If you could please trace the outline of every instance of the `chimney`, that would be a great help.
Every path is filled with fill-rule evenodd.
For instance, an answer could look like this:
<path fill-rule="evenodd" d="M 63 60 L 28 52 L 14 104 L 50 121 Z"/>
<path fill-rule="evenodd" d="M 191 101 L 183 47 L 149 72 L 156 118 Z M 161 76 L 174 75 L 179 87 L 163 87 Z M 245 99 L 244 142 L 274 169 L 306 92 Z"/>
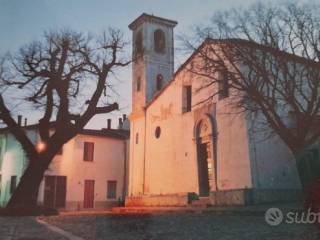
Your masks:
<path fill-rule="evenodd" d="M 119 128 L 121 129 L 123 125 L 123 121 L 122 118 L 119 118 Z"/>
<path fill-rule="evenodd" d="M 123 114 L 123 123 L 125 121 L 127 117 L 126 114 Z"/>
<path fill-rule="evenodd" d="M 22 124 L 22 115 L 18 115 L 18 125 L 21 126 Z"/>
<path fill-rule="evenodd" d="M 107 119 L 107 129 L 111 129 L 111 119 Z"/>
<path fill-rule="evenodd" d="M 27 126 L 27 118 L 25 118 L 24 121 L 24 126 Z"/>

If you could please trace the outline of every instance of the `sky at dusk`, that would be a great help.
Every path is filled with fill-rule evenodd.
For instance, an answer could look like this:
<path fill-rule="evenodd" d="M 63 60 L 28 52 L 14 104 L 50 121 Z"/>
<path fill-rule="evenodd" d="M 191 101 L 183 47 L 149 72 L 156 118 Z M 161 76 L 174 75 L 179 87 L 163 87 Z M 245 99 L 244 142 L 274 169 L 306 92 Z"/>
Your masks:
<path fill-rule="evenodd" d="M 0 0 L 0 54 L 10 51 L 14 51 L 23 45 L 37 39 L 40 39 L 44 31 L 68 28 L 84 32 L 99 33 L 111 27 L 119 28 L 124 34 L 126 40 L 130 41 L 131 35 L 127 25 L 144 12 L 178 21 L 178 25 L 175 29 L 175 36 L 190 32 L 192 26 L 208 22 L 213 13 L 217 10 L 223 10 L 232 8 L 245 7 L 257 1 L 253 0 L 147 0 L 119 0 L 115 1 L 107 0 Z M 101 116 L 97 117 L 90 122 L 88 128 L 100 128 L 106 126 L 106 118 L 114 118 L 113 127 L 117 127 L 115 121 L 122 113 L 130 113 L 131 99 L 131 66 L 118 72 L 118 78 L 120 81 L 118 85 L 119 99 L 121 111 L 112 113 L 107 116 Z M 176 52 L 175 67 L 179 66 L 183 62 L 183 58 Z M 281 2 L 281 0 L 270 1 L 276 3 Z M 176 37 L 176 46 L 180 46 Z M 132 50 L 128 48 L 128 55 Z M 32 120 L 32 116 L 28 116 Z"/>

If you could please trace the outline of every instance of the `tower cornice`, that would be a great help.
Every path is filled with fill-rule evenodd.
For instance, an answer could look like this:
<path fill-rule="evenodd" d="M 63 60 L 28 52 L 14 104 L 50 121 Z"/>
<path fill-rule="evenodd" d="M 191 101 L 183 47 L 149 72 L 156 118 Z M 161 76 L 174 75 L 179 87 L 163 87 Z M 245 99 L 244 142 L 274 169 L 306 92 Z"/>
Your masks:
<path fill-rule="evenodd" d="M 144 13 L 141 15 L 130 24 L 128 26 L 130 30 L 134 30 L 135 29 L 139 26 L 144 22 L 152 22 L 163 25 L 167 26 L 174 27 L 176 26 L 178 22 L 173 20 L 167 19 L 160 17 L 156 17 L 158 16 L 151 15 Z"/>

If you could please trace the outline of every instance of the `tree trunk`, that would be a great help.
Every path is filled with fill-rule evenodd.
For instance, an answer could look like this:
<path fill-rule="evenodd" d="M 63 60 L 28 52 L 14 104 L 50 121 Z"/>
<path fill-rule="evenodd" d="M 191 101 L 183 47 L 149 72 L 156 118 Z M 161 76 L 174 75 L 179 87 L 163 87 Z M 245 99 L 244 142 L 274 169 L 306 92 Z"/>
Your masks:
<path fill-rule="evenodd" d="M 313 211 L 319 212 L 320 208 L 320 160 L 319 156 L 313 156 L 311 151 L 302 151 L 294 155 L 296 160 L 297 168 L 299 174 L 300 180 L 302 186 L 304 198 L 304 205 L 305 209 L 310 209 Z"/>
<path fill-rule="evenodd" d="M 41 163 L 49 163 L 52 161 L 45 159 L 37 159 L 37 161 L 33 161 L 36 163 L 30 163 L 22 176 L 18 185 L 6 207 L 9 208 L 25 208 L 29 209 L 33 208 L 37 206 L 37 200 L 39 188 L 48 164 L 38 164 Z"/>
<path fill-rule="evenodd" d="M 303 191 L 308 192 L 315 181 L 320 177 L 319 174 L 319 169 L 316 169 L 315 166 L 312 166 L 312 161 L 320 161 L 320 159 L 313 159 L 309 156 L 307 151 L 301 151 L 301 152 L 294 154 L 294 155 L 296 162 L 298 172 Z"/>

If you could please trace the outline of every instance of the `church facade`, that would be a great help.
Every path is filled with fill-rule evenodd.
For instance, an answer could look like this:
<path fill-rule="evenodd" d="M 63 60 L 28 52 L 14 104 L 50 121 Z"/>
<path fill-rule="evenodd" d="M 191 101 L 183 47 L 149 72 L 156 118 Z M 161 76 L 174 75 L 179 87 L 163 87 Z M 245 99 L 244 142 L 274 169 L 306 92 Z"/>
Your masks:
<path fill-rule="evenodd" d="M 282 141 L 276 137 L 261 142 L 258 135 L 252 132 L 252 119 L 240 114 L 230 114 L 228 92 L 218 95 L 207 101 L 208 96 L 217 86 L 201 88 L 206 79 L 189 71 L 197 57 L 197 51 L 174 73 L 174 36 L 173 31 L 177 22 L 147 14 L 143 14 L 129 25 L 133 35 L 132 98 L 132 112 L 130 116 L 130 150 L 128 195 L 126 199 L 126 206 L 183 206 L 189 204 L 194 200 L 203 199 L 208 203 L 221 205 L 232 204 L 243 204 L 293 199 L 298 194 L 301 187 L 294 159 Z"/>

